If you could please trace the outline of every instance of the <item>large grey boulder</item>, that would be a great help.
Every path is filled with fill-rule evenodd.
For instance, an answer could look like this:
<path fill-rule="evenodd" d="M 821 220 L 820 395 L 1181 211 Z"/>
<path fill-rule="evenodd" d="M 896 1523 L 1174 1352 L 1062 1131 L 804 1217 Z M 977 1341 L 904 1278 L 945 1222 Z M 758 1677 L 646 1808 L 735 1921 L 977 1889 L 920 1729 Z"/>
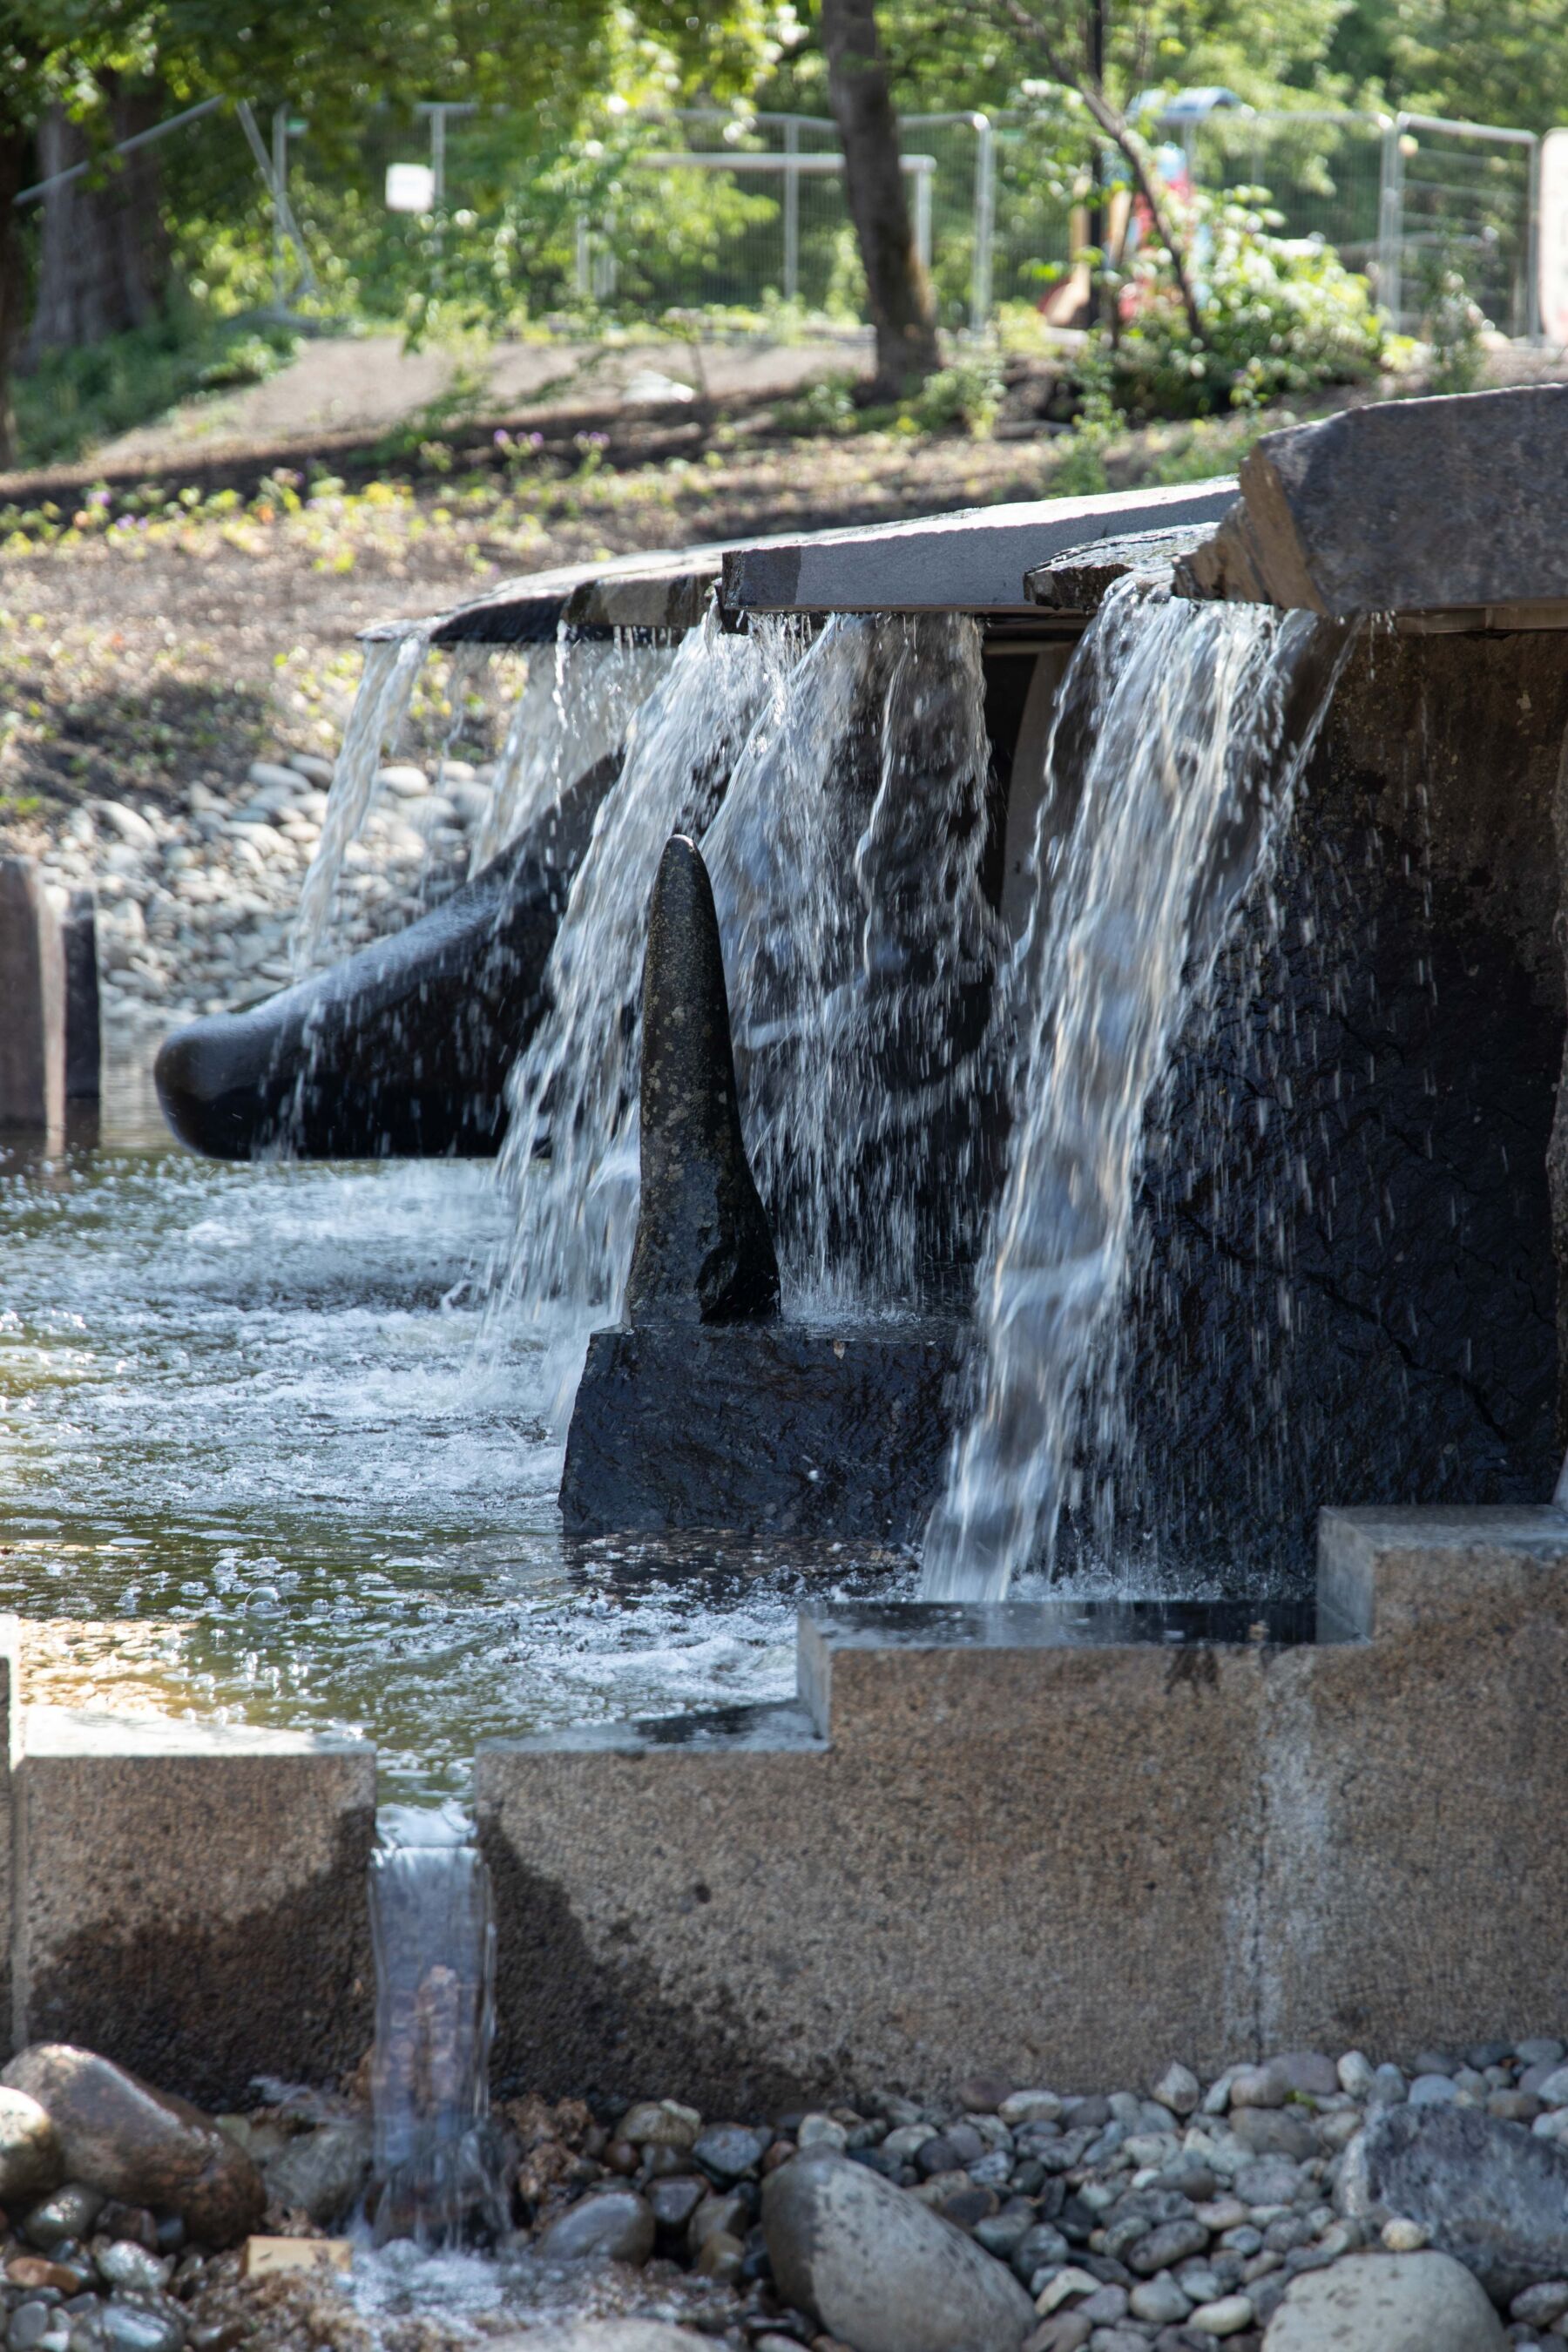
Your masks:
<path fill-rule="evenodd" d="M 102 2056 L 65 2044 L 30 2045 L 0 2070 L 0 2084 L 35 2098 L 55 2128 L 65 2177 L 131 2204 L 180 2215 L 193 2239 L 211 2248 L 230 2246 L 259 2226 L 266 2204 L 262 2178 L 252 2161 L 202 2112 L 179 2097 L 161 2093 Z"/>
<path fill-rule="evenodd" d="M 1532 2280 L 1568 2274 L 1568 2153 L 1520 2125 L 1498 2119 L 1476 2107 L 1403 2105 L 1375 2111 L 1346 2149 L 1336 2196 L 1342 2213 L 1375 2230 L 1394 2217 L 1419 2222 L 1433 2245 L 1459 2260 L 1501 2305 Z"/>
<path fill-rule="evenodd" d="M 1008 2270 L 951 2223 L 868 2169 L 826 2149 L 797 2157 L 769 2176 L 763 2196 L 763 2227 L 777 2288 L 785 2301 L 816 2315 L 829 2334 L 859 2352 L 1015 2352 L 1036 2316 L 1030 2299 Z"/>
<path fill-rule="evenodd" d="M 1441 2252 L 1428 2251 L 1402 2255 L 1354 2254 L 1294 2279 L 1263 2337 L 1265 2352 L 1502 2352 L 1509 2340 L 1500 2318 L 1468 2270 Z"/>
<path fill-rule="evenodd" d="M 1267 602 L 1336 616 L 1558 601 L 1568 593 L 1568 385 L 1549 384 L 1466 395 L 1377 404 L 1264 436 L 1239 468 L 1240 499 L 1206 545 L 1177 564 L 1178 582 L 1194 595 Z"/>

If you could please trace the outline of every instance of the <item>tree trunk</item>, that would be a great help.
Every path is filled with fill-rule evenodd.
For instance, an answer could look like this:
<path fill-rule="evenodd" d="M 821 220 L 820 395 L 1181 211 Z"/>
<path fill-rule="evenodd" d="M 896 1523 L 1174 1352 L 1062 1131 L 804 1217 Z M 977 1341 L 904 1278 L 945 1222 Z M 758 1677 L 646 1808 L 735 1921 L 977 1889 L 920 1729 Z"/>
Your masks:
<path fill-rule="evenodd" d="M 168 244 L 161 215 L 157 150 L 146 147 L 124 158 L 107 157 L 89 173 L 45 197 L 37 305 L 26 352 L 30 363 L 48 351 L 75 348 L 148 322 L 161 309 L 168 280 Z M 92 152 L 84 132 L 57 107 L 39 124 L 38 134 L 39 178 L 68 169 Z M 117 142 L 150 126 L 159 113 L 156 100 L 110 91 L 111 141 Z"/>
<path fill-rule="evenodd" d="M 876 369 L 870 397 L 894 400 L 915 388 L 941 366 L 931 288 L 915 249 L 900 152 L 898 123 L 871 0 L 823 0 L 822 26 L 831 105 L 843 142 L 846 193 L 863 264 L 876 344 Z"/>
<path fill-rule="evenodd" d="M 21 226 L 14 203 L 15 196 L 28 182 L 33 142 L 30 130 L 0 114 L 0 468 L 9 467 L 17 461 L 11 391 L 12 378 L 24 331 L 27 289 L 27 275 Z"/>

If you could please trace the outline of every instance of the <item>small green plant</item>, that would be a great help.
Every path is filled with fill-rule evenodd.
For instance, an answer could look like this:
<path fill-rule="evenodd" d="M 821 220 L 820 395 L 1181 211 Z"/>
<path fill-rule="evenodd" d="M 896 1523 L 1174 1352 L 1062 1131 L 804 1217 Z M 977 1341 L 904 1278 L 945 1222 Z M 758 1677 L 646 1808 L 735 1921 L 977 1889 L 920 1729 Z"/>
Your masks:
<path fill-rule="evenodd" d="M 1107 391 L 1116 408 L 1135 420 L 1203 415 L 1229 408 L 1249 408 L 1328 384 L 1360 381 L 1376 373 L 1383 355 L 1383 327 L 1365 280 L 1346 268 L 1331 247 L 1314 240 L 1284 239 L 1264 189 L 1238 188 L 1220 196 L 1198 194 L 1183 205 L 1180 220 L 1197 288 L 1202 338 L 1194 337 L 1178 293 L 1169 255 L 1159 247 L 1141 250 L 1114 286 L 1119 315 L 1116 331 L 1097 327 L 1085 348 L 1084 378 Z"/>
<path fill-rule="evenodd" d="M 46 353 L 31 372 L 17 378 L 15 395 L 22 464 L 39 466 L 75 457 L 101 442 L 163 415 L 180 402 L 222 386 L 256 382 L 287 362 L 299 345 L 289 329 L 216 317 L 184 291 L 177 293 L 163 316 L 143 327 L 85 346 Z"/>
<path fill-rule="evenodd" d="M 1463 276 L 1449 256 L 1443 256 L 1431 269 L 1423 290 L 1422 336 L 1431 354 L 1426 377 L 1434 393 L 1451 394 L 1473 391 L 1482 379 L 1485 364 L 1483 337 L 1489 323 L 1469 292 Z"/>

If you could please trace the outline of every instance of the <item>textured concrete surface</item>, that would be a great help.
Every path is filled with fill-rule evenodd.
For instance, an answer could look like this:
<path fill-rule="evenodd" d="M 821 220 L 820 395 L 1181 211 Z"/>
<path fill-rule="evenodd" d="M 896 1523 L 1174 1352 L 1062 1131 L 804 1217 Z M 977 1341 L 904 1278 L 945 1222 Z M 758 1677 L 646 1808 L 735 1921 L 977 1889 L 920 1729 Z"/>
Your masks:
<path fill-rule="evenodd" d="M 492 1746 L 479 1756 L 477 1806 L 500 1904 L 500 2077 L 550 2092 L 594 2086 L 633 2094 L 677 2078 L 715 2108 L 824 2095 L 834 2084 L 937 2094 L 981 2068 L 1075 2090 L 1121 2078 L 1146 2061 L 1149 2021 L 1200 2071 L 1283 2047 L 1364 2046 L 1407 2055 L 1426 2042 L 1547 2030 L 1568 2005 L 1560 1922 L 1568 1901 L 1568 1853 L 1558 1832 L 1568 1790 L 1568 1727 L 1559 1703 L 1568 1629 L 1568 1515 L 1541 1510 L 1325 1514 L 1321 1642 L 1297 1644 L 1194 1612 L 1097 1613 L 1076 1603 L 1029 1609 L 813 1612 L 801 1643 L 801 1698 L 793 1709 L 736 1710 L 707 1726 L 620 1726 L 576 1741 Z"/>
<path fill-rule="evenodd" d="M 1476 608 L 1568 598 L 1568 500 L 1563 461 L 1568 450 L 1568 385 L 1547 384 L 1456 396 L 1375 404 L 1264 436 L 1239 468 L 1240 499 L 1208 544 L 1184 565 L 1190 593 L 1310 609 L 1336 616 L 1435 609 Z"/>
<path fill-rule="evenodd" d="M 1026 595 L 1025 576 L 1069 549 L 1084 549 L 1097 541 L 1190 523 L 1217 523 L 1236 499 L 1234 481 L 1000 505 L 907 522 L 816 533 L 798 539 L 751 543 L 723 556 L 721 603 L 730 611 L 882 611 L 948 609 L 1039 615 Z"/>
<path fill-rule="evenodd" d="M 258 2071 L 294 2080 L 327 2080 L 356 2063 L 370 2042 L 372 1979 L 364 1878 L 374 1832 L 374 1751 L 287 1734 L 39 1708 L 26 1711 L 16 1781 L 16 1896 L 13 1913 L 13 2047 L 39 2041 L 77 2042 L 208 2105 L 233 2103 Z"/>

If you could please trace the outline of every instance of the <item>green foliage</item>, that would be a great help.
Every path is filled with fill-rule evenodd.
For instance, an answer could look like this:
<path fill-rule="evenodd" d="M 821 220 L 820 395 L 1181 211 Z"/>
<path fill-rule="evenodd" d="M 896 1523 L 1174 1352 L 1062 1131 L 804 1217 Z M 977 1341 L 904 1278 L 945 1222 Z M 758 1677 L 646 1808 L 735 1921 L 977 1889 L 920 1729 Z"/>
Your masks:
<path fill-rule="evenodd" d="M 15 386 L 20 461 L 35 467 L 70 459 L 94 445 L 142 424 L 192 395 L 261 380 L 287 361 L 297 346 L 297 339 L 284 329 L 216 319 L 182 298 L 157 321 L 89 347 L 49 353 Z"/>
<path fill-rule="evenodd" d="M 1198 196 L 1183 208 L 1196 281 L 1204 339 L 1194 341 L 1177 293 L 1168 255 L 1159 249 L 1141 251 L 1117 292 L 1123 315 L 1117 337 L 1098 330 L 1084 360 L 1088 388 L 1133 417 L 1199 415 L 1231 407 L 1248 407 L 1324 385 L 1363 380 L 1376 373 L 1383 352 L 1383 328 L 1365 279 L 1347 270 L 1331 248 L 1315 242 L 1279 237 L 1279 216 L 1267 210 L 1267 191 L 1243 188 L 1221 197 Z"/>
<path fill-rule="evenodd" d="M 1422 290 L 1422 336 L 1430 352 L 1427 374 L 1429 388 L 1436 393 L 1465 393 L 1478 388 L 1483 375 L 1485 318 L 1451 258 L 1443 255 L 1427 273 Z"/>

